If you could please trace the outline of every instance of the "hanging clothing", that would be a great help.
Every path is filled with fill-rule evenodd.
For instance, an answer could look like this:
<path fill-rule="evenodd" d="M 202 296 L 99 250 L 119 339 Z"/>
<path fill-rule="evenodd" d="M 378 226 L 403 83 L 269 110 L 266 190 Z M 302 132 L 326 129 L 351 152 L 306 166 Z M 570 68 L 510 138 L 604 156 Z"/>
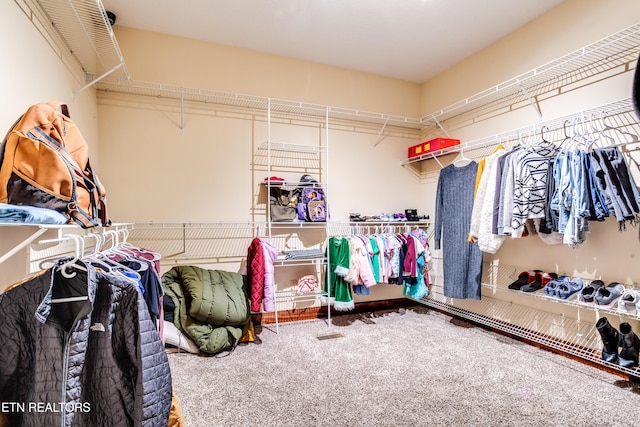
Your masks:
<path fill-rule="evenodd" d="M 421 238 L 412 232 L 407 235 L 407 241 L 413 241 L 412 247 L 415 254 L 415 262 L 413 265 L 415 273 L 411 276 L 411 280 L 404 280 L 404 286 L 403 295 L 416 299 L 420 299 L 428 295 L 428 289 L 426 279 L 426 249 Z"/>
<path fill-rule="evenodd" d="M 544 206 L 547 174 L 549 161 L 557 154 L 557 147 L 549 142 L 526 148 L 517 158 L 517 162 L 514 166 L 514 201 L 511 226 L 512 230 L 511 237 L 522 237 L 527 219 L 544 218 Z"/>
<path fill-rule="evenodd" d="M 10 425 L 40 426 L 51 425 L 87 425 L 150 426 L 167 425 L 172 399 L 171 373 L 167 357 L 155 325 L 151 322 L 145 302 L 136 285 L 123 277 L 97 270 L 88 263 L 77 261 L 68 271 L 62 265 L 68 260 L 62 260 L 53 267 L 0 295 L 0 335 L 3 344 L 0 348 L 0 401 L 27 404 L 53 404 L 51 411 L 28 410 L 4 413 Z M 70 296 L 81 300 L 64 302 Z"/>
<path fill-rule="evenodd" d="M 497 160 L 506 152 L 500 144 L 496 149 L 493 154 L 485 158 L 485 164 L 476 192 L 472 212 L 470 229 L 469 233 L 471 241 L 478 243 L 482 252 L 495 253 L 500 248 L 504 240 L 504 236 L 500 236 L 492 233 L 492 224 L 497 172 Z"/>
<path fill-rule="evenodd" d="M 369 239 L 372 250 L 372 254 L 371 257 L 373 269 L 374 276 L 376 283 L 380 283 L 382 278 L 380 266 L 380 261 L 381 251 L 378 245 L 377 239 L 374 237 L 370 237 Z"/>
<path fill-rule="evenodd" d="M 462 299 L 466 298 L 481 299 L 482 253 L 477 245 L 469 242 L 468 237 L 474 200 L 475 182 L 477 170 L 477 164 L 474 160 L 461 168 L 451 164 L 441 170 L 437 184 L 434 229 L 435 229 L 434 242 L 435 249 L 443 249 L 444 296 Z"/>
<path fill-rule="evenodd" d="M 636 222 L 640 213 L 640 194 L 632 175 L 629 171 L 622 153 L 618 147 L 594 148 L 592 155 L 595 161 L 592 162 L 599 185 L 606 197 L 611 210 L 615 215 L 620 229 L 624 229 L 627 221 Z"/>
<path fill-rule="evenodd" d="M 155 324 L 160 317 L 161 299 L 163 292 L 160 278 L 153 267 L 145 260 L 125 259 L 120 259 L 117 263 L 129 268 L 139 274 L 140 278 L 139 283 L 142 290 L 143 297 L 147 305 L 152 322 Z"/>
<path fill-rule="evenodd" d="M 377 284 L 373 270 L 373 266 L 365 244 L 361 238 L 357 236 L 351 236 L 348 238 L 349 248 L 349 271 L 345 278 L 345 280 L 354 286 L 354 293 L 358 285 L 358 294 L 365 295 L 371 294 L 367 290 L 371 287 Z"/>
<path fill-rule="evenodd" d="M 330 301 L 336 311 L 348 311 L 355 309 L 355 304 L 352 297 L 350 284 L 347 282 L 346 277 L 349 271 L 350 259 L 350 253 L 348 240 L 346 238 L 332 237 L 329 240 L 327 249 L 328 255 L 327 280 L 324 291 L 330 295 Z"/>
<path fill-rule="evenodd" d="M 264 272 L 263 305 L 263 310 L 266 312 L 273 312 L 275 309 L 274 293 L 275 295 L 275 268 L 274 264 L 278 256 L 278 248 L 265 239 L 260 239 L 264 257 Z"/>
<path fill-rule="evenodd" d="M 500 181 L 499 185 L 496 189 L 496 203 L 497 215 L 496 230 L 495 234 L 503 236 L 511 235 L 512 231 L 512 225 L 514 201 L 514 171 L 519 152 L 524 148 L 520 146 L 516 146 L 502 158 L 498 160 L 502 165 L 501 172 L 498 176 Z"/>
<path fill-rule="evenodd" d="M 260 312 L 264 294 L 265 272 L 265 259 L 261 241 L 259 238 L 254 238 L 251 243 L 248 249 L 246 272 L 247 279 L 250 287 L 250 308 L 252 312 Z"/>

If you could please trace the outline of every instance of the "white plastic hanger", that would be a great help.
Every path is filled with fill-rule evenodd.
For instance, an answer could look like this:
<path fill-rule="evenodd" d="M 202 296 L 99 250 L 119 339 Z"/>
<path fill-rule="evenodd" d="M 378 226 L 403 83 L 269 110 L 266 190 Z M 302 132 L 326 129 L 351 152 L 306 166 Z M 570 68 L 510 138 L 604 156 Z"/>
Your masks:
<path fill-rule="evenodd" d="M 68 236 L 75 241 L 75 252 L 74 257 L 71 258 L 66 262 L 58 267 L 58 269 L 64 277 L 69 278 L 73 278 L 76 274 L 74 270 L 88 271 L 84 267 L 75 263 L 82 257 L 84 250 L 84 240 L 79 236 L 72 234 Z"/>
<path fill-rule="evenodd" d="M 608 112 L 604 111 L 601 117 L 601 123 L 603 127 L 599 134 L 603 135 L 605 131 L 614 132 L 617 137 L 615 138 L 609 134 L 606 135 L 611 141 L 615 141 L 615 144 L 609 146 L 622 146 L 626 145 L 640 142 L 638 135 L 623 130 L 619 127 L 614 127 L 610 125 L 605 122 L 605 118 L 607 117 L 607 113 Z"/>
<path fill-rule="evenodd" d="M 84 250 L 84 239 L 76 235 L 72 234 L 68 236 L 75 241 L 76 246 L 76 250 L 73 258 L 58 267 L 58 271 L 66 278 L 72 278 L 76 276 L 77 270 L 88 271 L 85 267 L 77 263 L 82 257 Z M 61 303 L 81 301 L 88 300 L 88 295 L 81 295 L 81 296 L 58 298 L 50 300 L 52 304 Z"/>
<path fill-rule="evenodd" d="M 452 165 L 457 166 L 458 166 L 459 163 L 464 162 L 469 163 L 473 160 L 465 156 L 464 151 L 465 150 L 461 148 L 460 150 L 460 154 L 452 163 Z"/>

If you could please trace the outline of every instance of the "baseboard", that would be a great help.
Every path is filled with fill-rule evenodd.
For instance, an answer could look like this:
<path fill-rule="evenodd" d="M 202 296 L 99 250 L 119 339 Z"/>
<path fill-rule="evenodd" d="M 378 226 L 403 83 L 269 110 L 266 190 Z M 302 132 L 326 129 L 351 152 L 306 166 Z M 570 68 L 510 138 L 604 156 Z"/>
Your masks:
<path fill-rule="evenodd" d="M 421 304 L 414 300 L 403 298 L 385 300 L 361 302 L 355 303 L 355 310 L 345 311 L 341 311 L 331 310 L 331 317 L 350 314 L 386 310 L 418 306 Z M 320 318 L 327 318 L 327 306 L 313 307 L 301 309 L 278 311 L 278 323 L 290 322 L 315 319 Z M 276 316 L 273 311 L 268 313 L 252 313 L 252 319 L 255 325 L 264 325 L 276 323 Z"/>

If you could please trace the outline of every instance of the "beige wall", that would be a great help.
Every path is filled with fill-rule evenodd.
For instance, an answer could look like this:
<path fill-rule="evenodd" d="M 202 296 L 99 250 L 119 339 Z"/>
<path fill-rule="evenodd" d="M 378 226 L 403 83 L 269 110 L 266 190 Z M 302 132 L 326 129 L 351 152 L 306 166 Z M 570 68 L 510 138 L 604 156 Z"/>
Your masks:
<path fill-rule="evenodd" d="M 263 221 L 265 216 L 255 216 L 252 207 L 260 189 L 258 183 L 266 177 L 267 171 L 254 163 L 254 155 L 259 145 L 267 141 L 267 122 L 263 114 L 225 114 L 200 108 L 195 105 L 186 105 L 184 132 L 179 127 L 180 113 L 178 105 L 101 93 L 99 97 L 101 154 L 102 164 L 115 165 L 100 176 L 111 195 L 108 200 L 111 216 L 118 221 Z M 322 172 L 328 176 L 316 177 L 325 183 L 330 198 L 332 220 L 347 221 L 349 211 L 372 215 L 384 212 L 400 212 L 411 206 L 427 212 L 428 206 L 421 200 L 420 186 L 409 172 L 400 165 L 400 161 L 406 154 L 406 148 L 418 141 L 416 132 L 409 136 L 389 135 L 374 147 L 379 128 L 355 131 L 350 127 L 330 124 L 328 169 Z M 294 126 L 273 120 L 271 127 L 272 141 L 306 145 L 326 145 L 324 123 L 298 121 Z M 303 171 L 279 171 L 277 175 L 294 182 L 298 180 Z"/>
<path fill-rule="evenodd" d="M 254 51 L 122 27 L 115 25 L 114 30 L 127 64 L 127 68 L 134 79 L 228 92 L 297 101 L 419 118 L 420 98 L 420 88 L 418 84 L 378 76 L 370 74 L 262 53 Z"/>
<path fill-rule="evenodd" d="M 468 58 L 422 85 L 422 95 L 421 110 L 423 115 L 427 115 L 487 89 L 502 83 L 597 41 L 636 23 L 640 14 L 640 2 L 633 0 L 566 0 L 557 7 L 490 46 Z"/>
<path fill-rule="evenodd" d="M 0 40 L 0 84 L 2 99 L 0 103 L 0 133 L 3 137 L 18 118 L 31 104 L 60 99 L 69 105 L 71 115 L 82 131 L 83 135 L 89 144 L 92 163 L 99 175 L 100 171 L 98 146 L 97 107 L 95 92 L 90 89 L 73 98 L 72 93 L 84 85 L 84 74 L 58 41 L 44 30 L 47 20 L 37 13 L 36 9 L 30 9 L 31 1 L 13 1 L 0 1 L 0 26 L 3 30 Z M 26 250 L 22 250 L 0 265 L 0 289 L 23 278 L 28 272 Z M 0 256 L 4 256 L 17 245 L 32 236 L 37 231 L 36 227 L 6 227 L 0 227 Z M 56 237 L 54 231 L 43 234 L 39 239 Z"/>
<path fill-rule="evenodd" d="M 73 97 L 73 93 L 85 85 L 84 74 L 58 40 L 46 33 L 47 22 L 36 10 L 28 7 L 32 1 L 25 2 L 9 0 L 0 3 L 0 23 L 3 29 L 3 35 L 0 39 L 0 55 L 2 66 L 0 66 L 0 84 L 3 102 L 0 103 L 0 131 L 3 137 L 18 117 L 32 104 L 54 100 L 60 100 L 68 104 L 72 117 L 81 129 L 85 138 L 89 142 L 92 165 L 99 170 L 97 122 L 97 105 L 94 91 L 88 90 Z"/>

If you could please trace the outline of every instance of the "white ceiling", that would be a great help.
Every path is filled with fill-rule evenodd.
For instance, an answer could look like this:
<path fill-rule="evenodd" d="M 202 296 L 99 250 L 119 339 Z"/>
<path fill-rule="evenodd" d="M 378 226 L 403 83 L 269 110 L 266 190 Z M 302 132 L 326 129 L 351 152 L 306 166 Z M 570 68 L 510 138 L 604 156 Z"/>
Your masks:
<path fill-rule="evenodd" d="M 116 25 L 125 26 L 202 40 L 330 65 L 420 83 L 425 81 L 492 43 L 561 3 L 563 0 L 102 0 L 105 9 L 116 14 Z"/>

